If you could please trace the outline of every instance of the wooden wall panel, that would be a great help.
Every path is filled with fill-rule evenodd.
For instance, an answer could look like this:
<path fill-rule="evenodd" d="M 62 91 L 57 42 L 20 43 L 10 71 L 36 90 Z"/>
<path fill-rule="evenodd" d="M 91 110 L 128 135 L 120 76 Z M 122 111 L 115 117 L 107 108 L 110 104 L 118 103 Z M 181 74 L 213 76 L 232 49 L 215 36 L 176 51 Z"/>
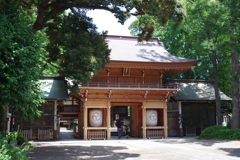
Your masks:
<path fill-rule="evenodd" d="M 96 76 L 92 78 L 91 82 L 107 82 L 107 76 Z"/>
<path fill-rule="evenodd" d="M 159 84 L 159 78 L 145 78 L 145 83 L 148 83 Z"/>
<path fill-rule="evenodd" d="M 130 127 L 131 125 L 130 131 L 131 129 L 130 133 L 131 135 L 129 136 L 136 137 L 136 131 L 137 133 L 136 129 L 137 131 L 136 119 L 137 113 L 136 112 L 136 108 L 135 107 L 131 107 L 130 110 L 131 115 L 130 120 Z"/>
<path fill-rule="evenodd" d="M 160 126 L 164 126 L 164 116 L 163 109 L 159 109 L 157 110 L 158 114 L 158 124 L 156 125 Z"/>
<path fill-rule="evenodd" d="M 117 83 L 117 77 L 113 77 L 110 76 L 108 77 L 109 83 Z"/>
<path fill-rule="evenodd" d="M 136 126 L 137 124 L 137 129 L 136 127 L 137 131 L 136 130 L 137 133 L 137 137 L 142 137 L 142 129 L 143 123 L 142 125 L 143 120 L 142 109 L 142 107 L 138 106 L 137 109 L 137 117 L 138 115 Z"/>
<path fill-rule="evenodd" d="M 101 100 L 95 100 L 97 101 L 91 100 L 84 102 L 84 106 L 90 108 L 106 108 L 108 105 L 108 100 L 106 99 L 102 99 L 104 100 L 99 101 Z"/>
<path fill-rule="evenodd" d="M 163 102 L 146 102 L 142 105 L 144 105 L 144 107 L 149 108 L 164 108 L 166 106 L 166 102 L 162 101 Z"/>
<path fill-rule="evenodd" d="M 135 78 L 131 77 L 118 77 L 118 83 L 135 83 Z"/>
<path fill-rule="evenodd" d="M 105 107 L 103 110 L 102 108 L 103 118 L 103 125 L 101 126 L 106 127 L 107 127 L 107 109 Z"/>

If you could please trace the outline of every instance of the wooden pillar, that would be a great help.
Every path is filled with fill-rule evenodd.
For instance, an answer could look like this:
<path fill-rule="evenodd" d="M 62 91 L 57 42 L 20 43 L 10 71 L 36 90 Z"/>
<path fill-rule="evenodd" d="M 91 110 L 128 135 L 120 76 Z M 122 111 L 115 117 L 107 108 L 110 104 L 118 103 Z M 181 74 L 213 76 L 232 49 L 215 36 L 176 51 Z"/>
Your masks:
<path fill-rule="evenodd" d="M 165 138 L 168 137 L 168 131 L 167 118 L 167 102 L 165 102 L 164 105 L 163 113 L 164 115 L 164 136 Z"/>
<path fill-rule="evenodd" d="M 107 139 L 111 139 L 111 109 L 110 102 L 108 102 L 107 113 Z"/>
<path fill-rule="evenodd" d="M 83 125 L 84 121 L 83 123 L 84 119 L 84 106 L 83 108 L 84 104 L 82 101 L 79 101 L 79 107 L 78 122 L 78 135 L 79 139 L 83 139 L 83 132 L 84 132 L 83 128 L 85 127 Z"/>
<path fill-rule="evenodd" d="M 83 129 L 82 125 L 82 121 L 81 117 L 82 119 L 81 113 L 82 113 L 81 111 L 78 115 L 78 137 L 79 139 L 83 138 L 82 135 L 82 130 L 83 132 L 82 127 Z"/>
<path fill-rule="evenodd" d="M 183 137 L 183 133 L 182 122 L 182 109 L 181 102 L 182 101 L 178 102 L 179 116 L 179 127 L 180 133 L 180 137 Z"/>
<path fill-rule="evenodd" d="M 146 138 L 146 106 L 143 106 L 142 109 L 142 137 L 145 138 Z"/>
<path fill-rule="evenodd" d="M 84 124 L 83 128 L 83 132 L 84 136 L 83 134 L 83 139 L 87 139 L 87 134 L 88 120 L 88 109 L 85 105 L 84 107 L 84 113 L 83 118 L 84 116 L 83 120 Z"/>
<path fill-rule="evenodd" d="M 53 139 L 56 140 L 59 138 L 58 127 L 60 127 L 56 124 L 58 124 L 57 118 L 58 120 L 57 113 L 57 107 L 58 103 L 57 105 L 57 100 L 54 100 L 54 104 L 53 115 L 54 119 L 53 117 Z"/>

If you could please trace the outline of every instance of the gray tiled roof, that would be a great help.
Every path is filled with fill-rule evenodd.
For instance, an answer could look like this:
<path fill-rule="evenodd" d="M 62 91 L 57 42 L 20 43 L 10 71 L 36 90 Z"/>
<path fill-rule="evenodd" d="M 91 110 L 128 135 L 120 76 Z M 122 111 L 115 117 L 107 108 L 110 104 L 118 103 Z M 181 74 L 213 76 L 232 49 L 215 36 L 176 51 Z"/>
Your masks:
<path fill-rule="evenodd" d="M 137 42 L 137 37 L 130 37 L 112 36 L 108 36 L 107 39 L 108 44 L 110 49 L 111 49 L 110 58 L 111 60 L 124 61 L 128 61 L 149 62 L 162 62 L 166 63 L 173 62 L 191 62 L 196 61 L 198 60 L 178 57 L 172 55 L 167 51 L 165 49 L 163 45 L 163 43 L 157 41 L 157 38 L 153 38 L 152 41 L 146 42 Z"/>
<path fill-rule="evenodd" d="M 214 101 L 216 100 L 215 97 L 214 87 L 212 83 L 204 83 L 204 81 L 200 82 L 194 82 L 186 83 L 182 82 L 178 83 L 179 90 L 180 91 L 171 98 L 173 98 L 178 101 Z M 219 91 L 221 101 L 231 101 L 232 99 L 226 95 L 220 90 Z"/>
<path fill-rule="evenodd" d="M 42 79 L 41 78 L 40 82 L 43 82 L 40 88 L 43 92 L 42 94 L 42 98 L 47 99 L 69 99 L 68 92 L 66 86 L 65 80 L 57 77 L 46 77 Z"/>

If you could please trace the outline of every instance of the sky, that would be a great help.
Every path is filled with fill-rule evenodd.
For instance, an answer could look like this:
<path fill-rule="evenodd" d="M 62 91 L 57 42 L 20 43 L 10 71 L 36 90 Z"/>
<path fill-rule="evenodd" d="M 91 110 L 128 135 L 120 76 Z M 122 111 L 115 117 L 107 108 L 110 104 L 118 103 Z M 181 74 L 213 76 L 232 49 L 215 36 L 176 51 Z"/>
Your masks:
<path fill-rule="evenodd" d="M 93 23 L 98 27 L 98 31 L 101 32 L 107 30 L 108 30 L 108 35 L 115 35 L 126 36 L 130 36 L 130 31 L 128 30 L 128 26 L 137 18 L 133 16 L 124 23 L 124 25 L 120 24 L 116 18 L 115 18 L 113 14 L 107 11 L 101 10 L 94 10 L 92 11 L 88 11 L 87 15 L 93 18 Z"/>

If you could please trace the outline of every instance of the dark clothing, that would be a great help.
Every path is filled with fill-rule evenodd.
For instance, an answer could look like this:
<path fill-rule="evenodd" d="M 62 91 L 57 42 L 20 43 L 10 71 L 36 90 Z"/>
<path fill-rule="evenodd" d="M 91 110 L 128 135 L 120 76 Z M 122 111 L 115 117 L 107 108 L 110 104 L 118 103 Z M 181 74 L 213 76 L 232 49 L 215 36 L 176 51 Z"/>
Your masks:
<path fill-rule="evenodd" d="M 121 137 L 122 131 L 122 124 L 119 120 L 116 124 L 116 125 L 118 129 L 117 132 L 118 130 L 118 139 L 122 138 Z"/>
<path fill-rule="evenodd" d="M 121 122 L 117 122 L 116 124 L 117 128 L 121 128 L 122 126 Z"/>
<path fill-rule="evenodd" d="M 127 125 L 125 125 L 126 136 L 127 135 L 129 135 L 129 130 L 128 132 L 129 129 Z"/>
<path fill-rule="evenodd" d="M 118 128 L 118 139 L 120 139 L 122 134 L 122 128 Z"/>

